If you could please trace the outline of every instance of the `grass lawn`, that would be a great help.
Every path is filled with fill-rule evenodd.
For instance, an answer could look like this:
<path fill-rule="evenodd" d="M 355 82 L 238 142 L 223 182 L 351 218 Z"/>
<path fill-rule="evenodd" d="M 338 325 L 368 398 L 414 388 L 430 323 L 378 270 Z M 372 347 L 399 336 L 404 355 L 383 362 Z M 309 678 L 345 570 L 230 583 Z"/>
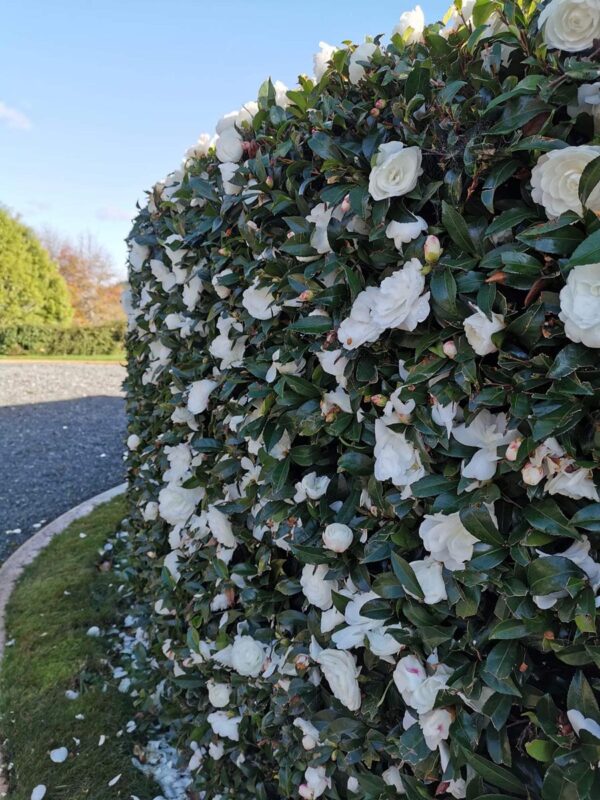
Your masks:
<path fill-rule="evenodd" d="M 8 355 L 0 355 L 0 363 L 5 362 L 87 362 L 126 363 L 126 356 L 124 350 L 117 353 L 106 355 L 16 355 L 12 356 Z"/>
<path fill-rule="evenodd" d="M 8 636 L 16 641 L 7 650 L 0 674 L 0 741 L 6 737 L 5 760 L 14 763 L 8 800 L 30 800 L 33 788 L 41 783 L 47 787 L 46 800 L 129 800 L 132 794 L 147 800 L 161 793 L 131 765 L 133 742 L 129 734 L 116 735 L 134 716 L 130 698 L 118 692 L 106 661 L 106 642 L 101 638 L 88 637 L 87 632 L 92 625 L 104 630 L 115 623 L 116 593 L 112 586 L 113 574 L 97 570 L 98 551 L 124 514 L 124 500 L 118 498 L 102 506 L 58 536 L 25 572 L 10 600 L 7 623 Z M 70 754 L 64 763 L 54 764 L 48 752 L 59 747 L 67 747 Z M 81 693 L 76 700 L 68 700 L 64 695 L 68 689 Z M 113 786 L 107 784 L 120 773 L 122 778 Z M 106 737 L 105 744 L 98 746 L 101 735 Z"/>

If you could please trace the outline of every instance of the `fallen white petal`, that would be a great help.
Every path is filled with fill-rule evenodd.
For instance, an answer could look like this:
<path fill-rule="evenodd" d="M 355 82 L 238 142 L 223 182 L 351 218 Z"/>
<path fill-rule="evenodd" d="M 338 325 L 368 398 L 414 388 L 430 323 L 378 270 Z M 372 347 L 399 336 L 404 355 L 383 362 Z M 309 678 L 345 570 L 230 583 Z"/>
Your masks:
<path fill-rule="evenodd" d="M 33 789 L 31 796 L 31 800 L 43 800 L 46 794 L 47 789 L 45 785 L 41 784 Z"/>
<path fill-rule="evenodd" d="M 111 787 L 117 784 L 121 777 L 121 774 L 119 774 L 113 778 L 108 782 L 108 786 Z"/>
<path fill-rule="evenodd" d="M 63 763 L 67 759 L 68 755 L 68 751 L 66 747 L 62 747 L 54 749 L 50 753 L 50 758 L 53 763 Z"/>

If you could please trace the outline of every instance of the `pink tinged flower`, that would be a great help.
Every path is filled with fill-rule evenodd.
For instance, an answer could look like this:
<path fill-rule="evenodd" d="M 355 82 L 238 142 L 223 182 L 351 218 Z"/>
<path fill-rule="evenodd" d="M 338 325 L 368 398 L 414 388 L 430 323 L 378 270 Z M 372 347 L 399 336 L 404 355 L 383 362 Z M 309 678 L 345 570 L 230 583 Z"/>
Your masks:
<path fill-rule="evenodd" d="M 434 235 L 429 235 L 426 239 L 424 246 L 424 256 L 426 263 L 432 265 L 438 262 L 443 251 L 438 237 Z"/>
<path fill-rule="evenodd" d="M 450 726 L 453 720 L 451 713 L 447 709 L 441 708 L 437 708 L 419 717 L 419 722 L 427 745 L 430 750 L 435 750 L 439 747 L 440 743 L 448 739 Z"/>

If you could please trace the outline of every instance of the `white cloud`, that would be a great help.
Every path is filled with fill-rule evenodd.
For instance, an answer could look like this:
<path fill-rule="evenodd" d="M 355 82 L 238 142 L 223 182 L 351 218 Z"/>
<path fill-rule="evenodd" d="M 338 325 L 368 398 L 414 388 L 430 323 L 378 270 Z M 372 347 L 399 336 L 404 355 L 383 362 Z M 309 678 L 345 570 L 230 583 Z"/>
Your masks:
<path fill-rule="evenodd" d="M 4 122 L 8 127 L 23 130 L 29 130 L 32 126 L 30 119 L 22 112 L 0 101 L 0 122 Z"/>
<path fill-rule="evenodd" d="M 97 208 L 96 215 L 99 220 L 112 222 L 123 221 L 132 222 L 133 213 L 129 210 L 125 210 L 114 206 L 106 206 L 98 209 Z"/>

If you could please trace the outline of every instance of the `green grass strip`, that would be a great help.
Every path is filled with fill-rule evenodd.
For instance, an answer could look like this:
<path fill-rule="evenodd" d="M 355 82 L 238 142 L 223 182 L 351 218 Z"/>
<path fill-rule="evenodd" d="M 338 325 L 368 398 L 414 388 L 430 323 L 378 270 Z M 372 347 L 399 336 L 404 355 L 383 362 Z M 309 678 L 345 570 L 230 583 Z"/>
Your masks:
<path fill-rule="evenodd" d="M 88 636 L 87 631 L 93 625 L 105 630 L 116 622 L 117 597 L 112 573 L 97 570 L 98 552 L 124 515 L 124 500 L 118 498 L 94 510 L 89 516 L 76 522 L 54 540 L 26 570 L 11 598 L 7 621 L 8 636 L 16 641 L 7 649 L 0 675 L 0 735 L 9 739 L 4 756 L 13 763 L 9 800 L 30 800 L 32 789 L 39 784 L 47 785 L 46 800 L 128 800 L 132 794 L 146 800 L 160 793 L 131 765 L 133 743 L 130 735 L 115 736 L 135 716 L 129 697 L 118 692 L 107 663 L 107 644 L 105 640 Z M 68 747 L 70 757 L 62 764 L 52 764 L 48 752 L 57 747 Z M 80 692 L 79 698 L 73 701 L 66 700 L 65 693 L 68 689 Z M 112 788 L 107 784 L 120 773 L 122 778 Z M 101 735 L 108 737 L 103 745 L 98 746 Z"/>

